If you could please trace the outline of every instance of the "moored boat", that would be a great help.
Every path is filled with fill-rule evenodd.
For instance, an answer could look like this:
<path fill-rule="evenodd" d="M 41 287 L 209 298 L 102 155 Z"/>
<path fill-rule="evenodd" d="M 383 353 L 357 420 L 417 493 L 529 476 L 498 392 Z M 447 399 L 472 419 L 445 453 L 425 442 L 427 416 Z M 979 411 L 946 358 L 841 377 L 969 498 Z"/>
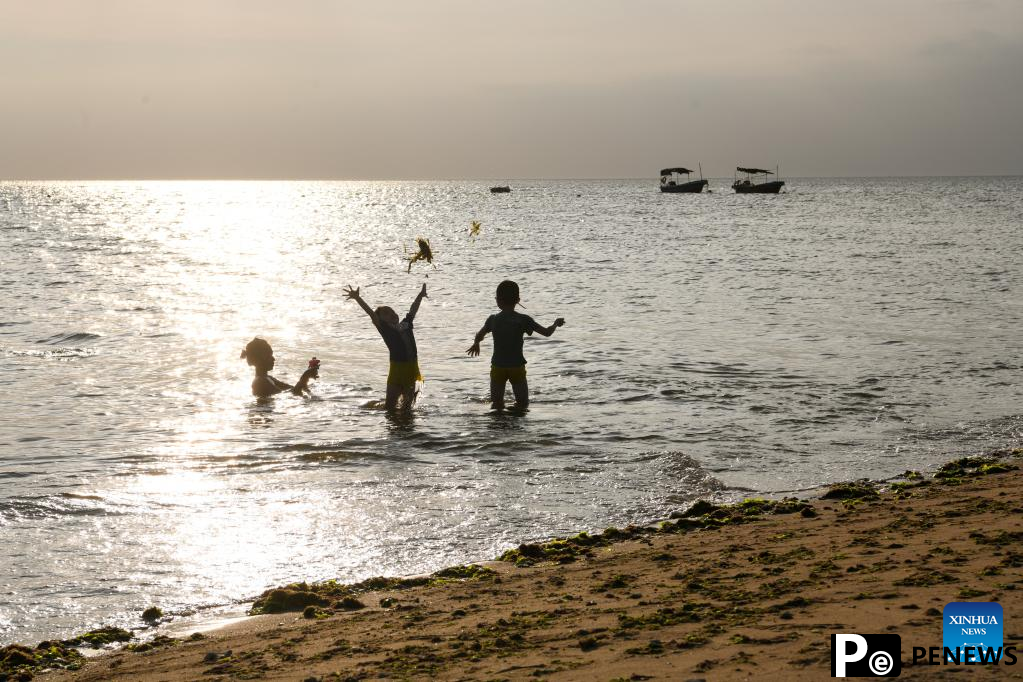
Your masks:
<path fill-rule="evenodd" d="M 491 193 L 509 193 L 511 190 L 510 186 L 493 186 L 489 188 Z"/>
<path fill-rule="evenodd" d="M 707 186 L 708 181 L 702 178 L 702 170 L 700 179 L 696 180 L 690 180 L 690 176 L 694 172 L 684 167 L 674 167 L 660 170 L 660 188 L 661 192 L 673 193 L 700 193 Z M 681 178 L 685 174 L 685 181 Z"/>
<path fill-rule="evenodd" d="M 773 175 L 777 175 L 777 167 L 775 172 L 767 170 L 754 168 L 736 167 L 737 172 L 747 175 L 744 179 L 735 178 L 732 187 L 737 193 L 778 193 L 785 182 L 781 180 L 768 180 L 768 176 Z M 762 180 L 759 176 L 763 176 Z"/>

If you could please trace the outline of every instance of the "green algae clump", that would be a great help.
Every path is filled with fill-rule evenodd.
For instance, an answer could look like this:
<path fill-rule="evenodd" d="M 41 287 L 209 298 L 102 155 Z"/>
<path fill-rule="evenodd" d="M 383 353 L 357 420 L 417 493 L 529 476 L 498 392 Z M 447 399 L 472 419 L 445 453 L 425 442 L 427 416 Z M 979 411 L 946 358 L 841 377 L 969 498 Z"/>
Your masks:
<path fill-rule="evenodd" d="M 300 611 L 309 606 L 325 606 L 329 604 L 329 599 L 315 591 L 307 583 L 295 583 L 282 588 L 268 590 L 258 597 L 250 611 L 251 615 Z"/>
<path fill-rule="evenodd" d="M 704 500 L 699 500 L 679 515 L 683 518 L 691 518 L 704 516 L 717 510 L 719 506 Z"/>
<path fill-rule="evenodd" d="M 105 627 L 87 632 L 70 639 L 64 641 L 63 643 L 69 646 L 79 647 L 84 646 L 92 648 L 100 648 L 115 643 L 122 642 L 126 642 L 132 639 L 132 634 L 128 631 L 121 628 L 113 627 Z"/>
<path fill-rule="evenodd" d="M 879 494 L 875 486 L 871 483 L 867 481 L 858 481 L 854 482 L 846 482 L 834 484 L 829 487 L 828 491 L 823 494 L 820 499 L 861 500 L 873 500 L 879 498 Z"/>
<path fill-rule="evenodd" d="M 141 615 L 141 619 L 151 624 L 154 623 L 162 618 L 164 614 L 160 608 L 155 606 L 151 606 L 143 611 Z"/>
<path fill-rule="evenodd" d="M 959 478 L 971 475 L 977 475 L 977 471 L 981 466 L 994 464 L 996 461 L 994 457 L 982 456 L 976 456 L 972 457 L 964 457 L 943 464 L 934 474 L 934 478 L 939 479 L 948 479 Z"/>
<path fill-rule="evenodd" d="M 356 597 L 348 596 L 334 603 L 334 608 L 340 610 L 351 611 L 364 609 L 366 605 Z"/>
<path fill-rule="evenodd" d="M 818 514 L 811 503 L 792 497 L 787 497 L 780 500 L 750 498 L 736 504 L 722 506 L 703 501 L 699 501 L 682 513 L 672 514 L 672 520 L 662 521 L 656 528 L 631 525 L 624 529 L 608 528 L 602 533 L 591 535 L 584 532 L 568 538 L 558 538 L 540 543 L 524 543 L 513 549 L 507 550 L 498 557 L 498 561 L 513 563 L 519 567 L 529 567 L 541 562 L 570 563 L 583 556 L 590 556 L 593 547 L 603 547 L 619 541 L 639 538 L 653 533 L 681 533 L 691 530 L 747 523 L 761 519 L 764 515 L 798 513 L 805 517 L 813 517 Z"/>
<path fill-rule="evenodd" d="M 441 584 L 446 582 L 489 579 L 497 575 L 493 569 L 475 564 L 449 567 L 436 572 L 431 577 L 430 584 Z"/>
<path fill-rule="evenodd" d="M 48 669 L 78 670 L 85 660 L 82 654 L 63 641 L 43 641 L 34 648 L 17 644 L 8 645 L 0 649 L 0 680 L 31 680 L 35 672 Z"/>
<path fill-rule="evenodd" d="M 684 532 L 689 530 L 742 524 L 758 520 L 766 515 L 799 513 L 806 517 L 816 516 L 816 511 L 810 503 L 793 497 L 787 497 L 780 500 L 772 500 L 760 498 L 748 498 L 737 504 L 725 505 L 715 505 L 699 502 L 681 515 L 675 522 L 668 521 L 661 524 L 660 528 L 661 532 Z M 704 510 L 708 510 L 704 514 L 697 516 L 693 515 Z"/>
<path fill-rule="evenodd" d="M 941 466 L 934 475 L 935 479 L 946 482 L 954 482 L 964 478 L 1004 473 L 1018 469 L 1017 465 L 998 461 L 996 457 L 985 455 L 959 458 Z"/>
<path fill-rule="evenodd" d="M 0 652 L 0 663 L 6 668 L 12 669 L 23 666 L 35 665 L 35 656 L 33 650 L 25 646 L 14 644 L 3 648 Z"/>
<path fill-rule="evenodd" d="M 355 595 L 378 591 L 399 590 L 428 585 L 440 585 L 459 581 L 482 580 L 494 577 L 496 573 L 491 569 L 474 564 L 443 569 L 429 576 L 405 578 L 373 577 L 354 584 L 346 584 L 333 580 L 314 583 L 301 582 L 267 590 L 258 597 L 249 611 L 250 615 L 303 611 L 307 606 L 324 607 L 334 602 L 334 608 L 345 610 L 356 610 L 366 607 Z"/>

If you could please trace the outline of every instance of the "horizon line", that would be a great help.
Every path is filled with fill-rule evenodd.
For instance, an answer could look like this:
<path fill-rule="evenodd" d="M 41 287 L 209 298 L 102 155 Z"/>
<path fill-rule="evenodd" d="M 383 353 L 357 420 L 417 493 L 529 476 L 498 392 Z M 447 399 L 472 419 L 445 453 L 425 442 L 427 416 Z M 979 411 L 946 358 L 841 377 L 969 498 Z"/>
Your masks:
<path fill-rule="evenodd" d="M 647 176 L 598 176 L 576 177 L 482 177 L 412 178 L 377 178 L 269 177 L 159 177 L 155 176 L 139 177 L 51 178 L 0 178 L 0 183 L 87 182 L 482 182 L 574 181 L 658 180 L 658 174 Z M 836 179 L 941 178 L 968 178 L 1023 177 L 1023 173 L 972 173 L 945 175 L 890 174 L 878 175 L 779 175 L 791 179 Z M 732 176 L 705 175 L 704 179 L 727 179 Z"/>

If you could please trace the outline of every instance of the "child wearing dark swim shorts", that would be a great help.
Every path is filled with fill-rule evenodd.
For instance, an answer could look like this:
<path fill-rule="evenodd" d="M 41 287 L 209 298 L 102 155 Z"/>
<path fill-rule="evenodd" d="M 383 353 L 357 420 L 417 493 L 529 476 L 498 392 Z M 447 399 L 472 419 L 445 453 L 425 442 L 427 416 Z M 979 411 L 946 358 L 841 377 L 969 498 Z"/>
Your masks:
<path fill-rule="evenodd" d="M 497 285 L 496 302 L 501 311 L 490 316 L 476 335 L 474 342 L 467 351 L 468 356 L 475 357 L 480 355 L 480 343 L 488 333 L 493 333 L 494 347 L 491 364 L 491 404 L 496 409 L 503 409 L 506 383 L 510 382 L 516 400 L 515 407 L 524 408 L 529 404 L 528 385 L 526 378 L 526 361 L 522 352 L 524 335 L 536 332 L 549 338 L 559 326 L 564 325 L 564 318 L 557 318 L 551 326 L 544 327 L 535 322 L 530 316 L 514 311 L 520 300 L 519 287 L 514 281 L 506 280 Z"/>

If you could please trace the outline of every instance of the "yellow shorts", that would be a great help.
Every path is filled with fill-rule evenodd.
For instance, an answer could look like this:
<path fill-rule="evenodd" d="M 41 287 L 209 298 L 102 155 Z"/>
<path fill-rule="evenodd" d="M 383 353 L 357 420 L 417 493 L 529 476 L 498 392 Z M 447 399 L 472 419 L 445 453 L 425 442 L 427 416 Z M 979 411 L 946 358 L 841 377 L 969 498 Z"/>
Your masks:
<path fill-rule="evenodd" d="M 498 381 L 496 382 L 508 381 L 514 384 L 526 382 L 526 369 L 525 365 L 514 367 L 498 367 L 492 365 L 490 373 L 491 381 Z"/>
<path fill-rule="evenodd" d="M 396 385 L 406 386 L 413 385 L 418 381 L 424 381 L 419 368 L 417 359 L 403 362 L 391 362 L 387 379 L 387 385 Z"/>

